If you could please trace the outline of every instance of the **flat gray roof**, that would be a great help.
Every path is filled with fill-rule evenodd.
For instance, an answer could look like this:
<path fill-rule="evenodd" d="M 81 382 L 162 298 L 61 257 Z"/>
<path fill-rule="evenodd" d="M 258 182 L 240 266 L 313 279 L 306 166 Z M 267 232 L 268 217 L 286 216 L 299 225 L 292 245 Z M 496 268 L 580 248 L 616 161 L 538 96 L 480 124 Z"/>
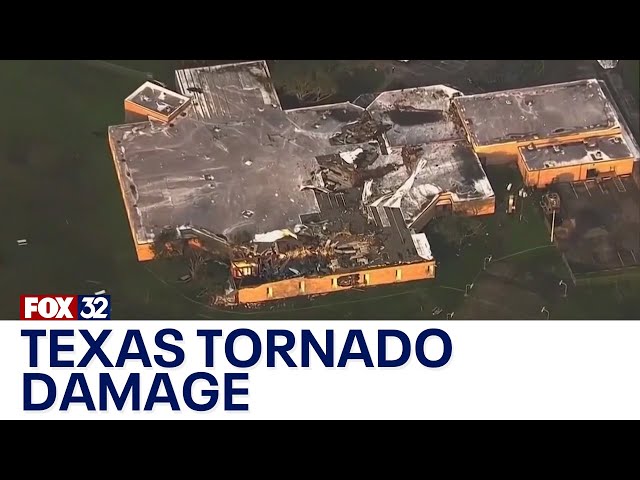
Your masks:
<path fill-rule="evenodd" d="M 459 201 L 486 199 L 494 197 L 494 192 L 477 156 L 467 141 L 452 141 L 427 144 L 411 147 L 393 147 L 387 156 L 381 156 L 367 168 L 373 170 L 390 167 L 391 171 L 383 176 L 373 179 L 371 184 L 370 205 L 400 208 L 408 224 L 414 222 L 437 194 L 449 192 Z"/>
<path fill-rule="evenodd" d="M 415 145 L 441 141 L 447 141 L 464 138 L 464 135 L 455 121 L 455 116 L 451 114 L 451 100 L 456 95 L 460 95 L 460 91 L 441 85 L 437 85 L 384 92 L 377 96 L 367 108 L 373 119 L 391 127 L 386 134 L 390 146 L 409 145 Z"/>
<path fill-rule="evenodd" d="M 344 125 L 358 121 L 362 116 L 365 110 L 363 108 L 348 102 L 342 103 L 290 110 L 284 111 L 296 129 L 318 135 L 325 135 L 330 136 L 339 132 Z"/>
<path fill-rule="evenodd" d="M 266 109 L 281 109 L 279 100 L 272 82 L 266 61 L 256 61 L 188 69 L 177 70 L 175 74 L 177 87 L 182 94 L 192 98 L 193 106 L 190 113 L 191 117 L 200 121 L 216 123 L 234 121 L 241 121 L 254 114 Z"/>
<path fill-rule="evenodd" d="M 622 137 L 601 137 L 593 138 L 588 141 L 532 149 L 521 146 L 520 152 L 529 170 L 541 170 L 547 168 L 585 164 L 589 164 L 633 157 L 633 153 Z"/>
<path fill-rule="evenodd" d="M 592 79 L 545 86 L 459 97 L 453 100 L 475 144 L 479 146 L 554 137 L 619 126 L 617 115 L 597 80 Z"/>
<path fill-rule="evenodd" d="M 315 160 L 294 142 L 288 141 L 292 129 L 283 112 L 272 111 L 268 116 L 252 119 L 250 124 L 212 126 L 187 117 L 176 120 L 173 127 L 148 123 L 134 126 L 127 125 L 111 128 L 109 132 L 118 145 L 124 162 L 118 162 L 129 180 L 130 185 L 136 193 L 132 200 L 137 212 L 137 240 L 141 243 L 152 241 L 155 232 L 165 226 L 192 224 L 231 237 L 239 230 L 247 230 L 249 235 L 290 227 L 300 222 L 299 215 L 319 211 L 312 192 L 300 191 L 300 185 L 307 181 L 316 167 Z"/>
<path fill-rule="evenodd" d="M 168 116 L 187 102 L 189 98 L 150 82 L 145 82 L 129 96 L 126 100 L 161 114 Z"/>
<path fill-rule="evenodd" d="M 261 233 L 294 227 L 313 218 L 342 217 L 345 196 L 351 199 L 350 210 L 360 211 L 361 202 L 386 201 L 381 207 L 389 216 L 410 221 L 420 213 L 436 192 L 449 191 L 463 200 L 491 197 L 493 192 L 479 161 L 450 115 L 450 99 L 459 92 L 443 86 L 417 88 L 379 94 L 367 110 L 350 102 L 282 111 L 265 62 L 244 63 L 176 71 L 176 77 L 180 90 L 191 97 L 189 109 L 170 124 L 148 122 L 110 127 L 109 136 L 117 157 L 117 164 L 137 243 L 149 243 L 163 228 L 190 225 L 224 235 L 234 242 L 242 243 Z M 383 234 L 391 255 L 395 244 L 408 242 L 405 221 Z M 414 164 L 405 167 L 407 151 L 401 142 L 422 144 L 411 148 Z M 387 155 L 382 154 L 379 142 L 385 134 L 391 146 Z M 416 251 L 409 252 L 403 246 L 404 258 L 416 258 Z M 361 194 L 367 179 L 371 180 L 366 198 Z M 334 176 L 332 181 L 324 181 L 331 167 Z"/>
<path fill-rule="evenodd" d="M 171 126 L 152 122 L 110 127 L 109 136 L 118 149 L 119 160 L 117 164 L 129 184 L 122 186 L 135 213 L 134 228 L 139 244 L 152 241 L 155 233 L 163 227 L 190 224 L 230 237 L 243 232 L 249 235 L 293 227 L 300 222 L 300 215 L 318 213 L 319 209 L 313 191 L 300 188 L 312 185 L 315 173 L 320 168 L 314 156 L 357 149 L 358 145 L 333 145 L 330 140 L 335 130 L 302 129 L 292 122 L 284 111 L 266 110 L 260 114 L 239 123 L 209 124 L 188 117 L 176 119 Z M 299 121 L 304 112 L 300 111 L 296 114 Z M 312 110 L 310 116 L 315 117 L 318 111 Z"/>

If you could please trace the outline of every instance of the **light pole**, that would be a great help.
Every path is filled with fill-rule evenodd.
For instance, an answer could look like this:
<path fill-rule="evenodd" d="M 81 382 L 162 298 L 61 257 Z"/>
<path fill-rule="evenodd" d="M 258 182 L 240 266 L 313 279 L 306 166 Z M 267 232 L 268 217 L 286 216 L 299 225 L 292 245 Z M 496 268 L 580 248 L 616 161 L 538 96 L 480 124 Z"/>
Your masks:
<path fill-rule="evenodd" d="M 520 204 L 521 202 L 519 221 L 522 221 L 524 216 L 525 200 L 528 196 L 527 189 L 526 191 L 526 186 L 524 186 L 519 190 L 518 194 L 521 199 Z"/>
<path fill-rule="evenodd" d="M 568 285 L 562 280 L 560 280 L 559 285 L 559 286 L 564 287 L 564 292 L 563 297 L 566 298 L 568 293 Z"/>
<path fill-rule="evenodd" d="M 487 264 L 491 262 L 492 260 L 492 255 L 488 255 L 490 256 L 484 258 L 483 269 L 484 270 L 486 270 L 487 266 Z"/>
<path fill-rule="evenodd" d="M 465 297 L 467 297 L 472 289 L 474 285 L 474 283 L 470 284 L 467 284 L 465 287 Z"/>
<path fill-rule="evenodd" d="M 550 318 L 550 313 L 547 308 L 543 306 L 541 310 L 541 313 L 545 313 L 546 315 L 546 320 L 549 320 Z"/>

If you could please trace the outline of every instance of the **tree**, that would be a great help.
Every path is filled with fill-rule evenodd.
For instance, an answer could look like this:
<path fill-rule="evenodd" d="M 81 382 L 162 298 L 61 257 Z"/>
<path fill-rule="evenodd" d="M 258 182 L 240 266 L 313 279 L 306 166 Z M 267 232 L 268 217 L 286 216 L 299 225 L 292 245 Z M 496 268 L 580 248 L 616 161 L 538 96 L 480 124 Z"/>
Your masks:
<path fill-rule="evenodd" d="M 189 274 L 192 280 L 196 280 L 199 276 L 201 272 L 207 261 L 207 259 L 200 250 L 197 250 L 192 248 L 188 248 L 185 252 Z"/>
<path fill-rule="evenodd" d="M 337 91 L 337 86 L 333 74 L 337 63 L 333 61 L 282 61 L 275 61 L 272 70 L 275 86 L 285 94 L 295 97 L 302 105 L 306 105 L 319 103 L 335 95 Z"/>
<path fill-rule="evenodd" d="M 485 227 L 484 223 L 476 218 L 469 217 L 465 217 L 458 215 L 450 215 L 438 218 L 434 222 L 433 231 L 444 239 L 448 243 L 453 246 L 459 251 L 464 247 L 464 244 L 484 231 Z"/>
<path fill-rule="evenodd" d="M 173 228 L 165 228 L 155 236 L 152 248 L 154 254 L 156 258 L 167 258 L 182 254 L 183 248 L 182 242 L 179 238 L 178 232 Z"/>

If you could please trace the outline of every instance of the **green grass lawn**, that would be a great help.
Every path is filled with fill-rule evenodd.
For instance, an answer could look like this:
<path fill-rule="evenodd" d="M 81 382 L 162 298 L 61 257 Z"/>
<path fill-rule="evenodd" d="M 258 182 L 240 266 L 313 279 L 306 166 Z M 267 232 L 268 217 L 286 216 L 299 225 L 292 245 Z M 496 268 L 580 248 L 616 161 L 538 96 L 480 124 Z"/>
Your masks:
<path fill-rule="evenodd" d="M 18 295 L 26 293 L 85 293 L 105 289 L 114 296 L 113 315 L 119 318 L 177 318 L 193 314 L 181 297 L 152 278 L 142 265 L 136 261 L 125 214 L 106 139 L 106 126 L 123 122 L 123 99 L 141 83 L 141 76 L 127 70 L 110 70 L 81 62 L 39 61 L 3 61 L 1 65 L 0 88 L 3 104 L 9 114 L 2 116 L 0 128 L 0 194 L 4 227 L 0 231 L 0 317 L 5 319 L 18 317 Z M 28 238 L 29 246 L 17 247 L 16 239 Z M 137 65 L 142 70 L 154 69 L 153 64 Z M 94 285 L 86 280 L 101 282 Z"/>
<path fill-rule="evenodd" d="M 0 65 L 0 94 L 5 113 L 0 122 L 0 202 L 4 226 L 0 231 L 0 319 L 18 318 L 18 295 L 28 293 L 88 293 L 105 288 L 112 296 L 114 319 L 246 318 L 373 319 L 393 318 L 430 319 L 433 307 L 441 307 L 444 313 L 462 308 L 471 300 L 463 295 L 466 283 L 483 284 L 482 259 L 491 254 L 495 260 L 515 254 L 501 262 L 518 262 L 523 275 L 535 276 L 555 275 L 563 279 L 563 266 L 553 248 L 539 249 L 550 243 L 539 209 L 532 202 L 524 208 L 525 222 L 501 212 L 485 219 L 487 235 L 472 239 L 459 256 L 430 236 L 439 264 L 437 280 L 370 289 L 270 305 L 265 310 L 223 311 L 211 308 L 194 299 L 195 285 L 186 287 L 174 281 L 183 272 L 175 265 L 137 262 L 107 142 L 106 128 L 124 121 L 123 99 L 152 73 L 159 81 L 170 81 L 176 61 L 125 61 L 103 62 L 62 61 L 3 61 Z M 552 318 L 632 318 L 640 313 L 637 296 L 640 280 L 624 277 L 571 289 L 567 299 L 553 299 Z M 505 184 L 518 179 L 516 171 L 507 169 L 491 172 L 495 187 L 502 203 Z M 495 303 L 506 302 L 517 311 L 518 298 L 501 299 L 499 292 L 483 300 Z M 16 239 L 28 238 L 27 247 L 18 247 Z"/>

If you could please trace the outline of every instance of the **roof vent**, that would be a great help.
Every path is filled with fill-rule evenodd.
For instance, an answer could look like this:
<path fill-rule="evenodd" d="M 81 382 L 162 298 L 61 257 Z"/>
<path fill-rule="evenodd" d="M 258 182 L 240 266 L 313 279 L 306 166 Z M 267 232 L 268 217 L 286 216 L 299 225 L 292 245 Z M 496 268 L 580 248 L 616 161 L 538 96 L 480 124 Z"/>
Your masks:
<path fill-rule="evenodd" d="M 589 139 L 585 140 L 585 143 L 588 148 L 597 148 L 597 144 L 596 140 L 592 139 Z"/>
<path fill-rule="evenodd" d="M 597 151 L 591 155 L 596 160 L 601 160 L 603 159 L 603 155 L 601 151 Z"/>
<path fill-rule="evenodd" d="M 536 150 L 535 144 L 531 143 L 527 145 L 527 150 L 532 151 Z"/>
<path fill-rule="evenodd" d="M 616 144 L 620 144 L 621 142 L 621 138 L 619 137 L 613 137 L 611 140 L 612 143 Z"/>
<path fill-rule="evenodd" d="M 553 149 L 554 153 L 561 153 L 562 151 L 561 147 L 558 145 L 553 145 Z"/>

